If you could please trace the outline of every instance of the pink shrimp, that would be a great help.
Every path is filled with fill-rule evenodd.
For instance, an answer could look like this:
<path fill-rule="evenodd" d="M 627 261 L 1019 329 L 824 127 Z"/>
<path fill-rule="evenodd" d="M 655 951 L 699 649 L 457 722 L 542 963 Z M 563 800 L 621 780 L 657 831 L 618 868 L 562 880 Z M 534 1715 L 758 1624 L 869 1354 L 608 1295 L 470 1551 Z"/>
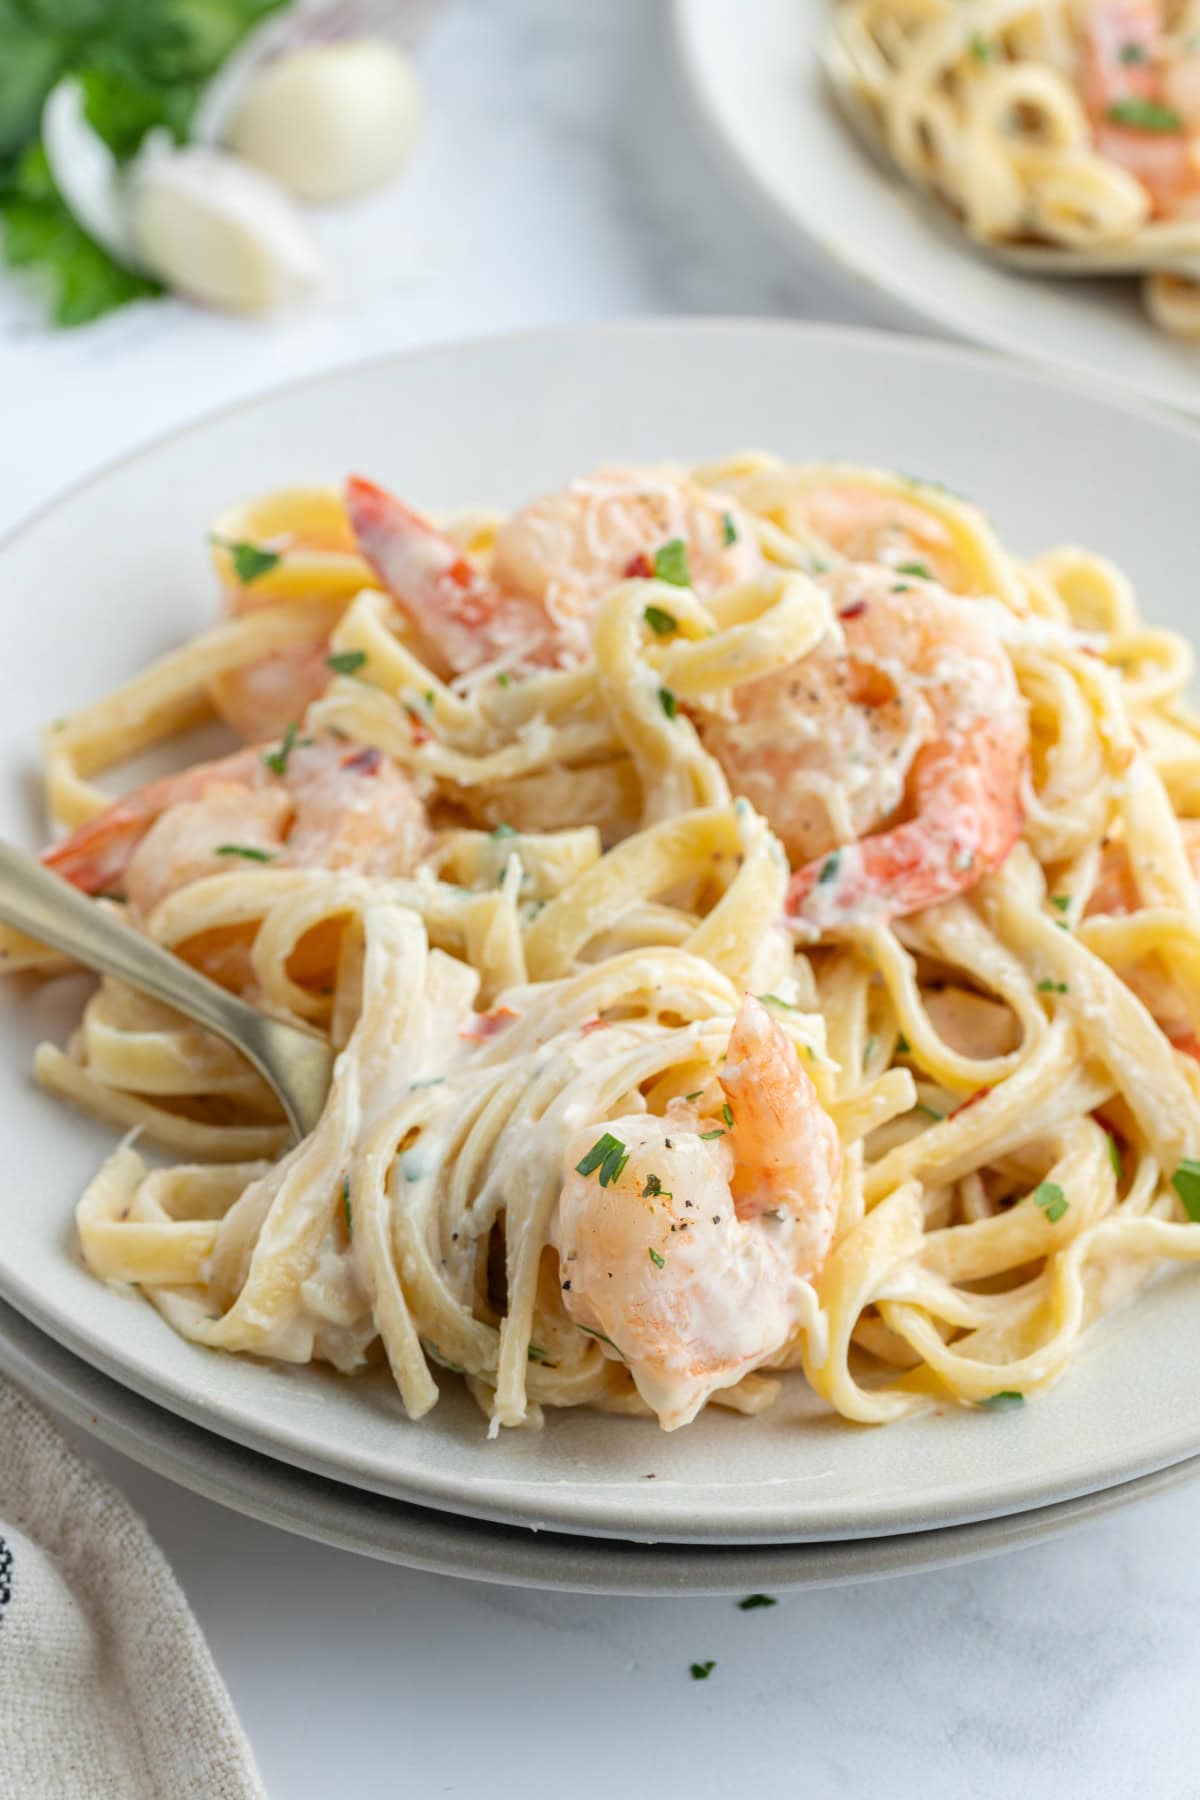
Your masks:
<path fill-rule="evenodd" d="M 1079 78 L 1080 94 L 1092 122 L 1096 149 L 1135 177 L 1149 193 L 1157 213 L 1166 216 L 1189 208 L 1200 189 L 1200 173 L 1194 140 L 1185 127 L 1195 122 L 1197 91 L 1191 57 L 1169 61 L 1164 44 L 1162 12 L 1157 0 L 1098 0 L 1089 11 Z"/>
<path fill-rule="evenodd" d="M 789 922 L 806 938 L 838 933 L 862 919 L 901 916 L 961 893 L 1004 863 L 1024 822 L 1019 790 L 1028 748 L 1028 724 L 1012 666 L 981 602 L 958 598 L 917 577 L 899 583 L 885 570 L 857 566 L 828 579 L 841 603 L 842 642 L 829 637 L 808 658 L 735 692 L 735 718 L 701 725 L 704 740 L 736 788 L 760 807 L 800 866 L 791 880 L 787 909 Z"/>
<path fill-rule="evenodd" d="M 43 862 L 85 892 L 121 891 L 144 917 L 164 896 L 202 877 L 259 861 L 281 865 L 353 870 L 376 875 L 406 874 L 424 855 L 430 843 L 424 809 L 407 776 L 379 752 L 330 738 L 297 742 L 286 740 L 271 751 L 246 750 L 136 788 L 45 852 Z"/>
<path fill-rule="evenodd" d="M 282 737 L 290 723 L 303 718 L 309 706 L 325 692 L 333 675 L 326 661 L 331 646 L 327 632 L 280 647 L 252 663 L 223 673 L 211 680 L 209 692 L 216 711 L 244 740 L 255 744 Z"/>
<path fill-rule="evenodd" d="M 1192 1019 L 1170 975 L 1170 967 L 1151 955 L 1121 969 L 1123 981 L 1142 1001 L 1175 1047 L 1200 1060 L 1200 1043 L 1195 1036 Z M 1107 845 L 1102 852 L 1099 872 L 1084 912 L 1087 918 L 1099 915 L 1122 916 L 1137 912 L 1143 904 L 1127 850 L 1122 842 Z M 1194 875 L 1200 882 L 1200 819 L 1180 819 L 1179 824 L 1183 845 Z"/>
<path fill-rule="evenodd" d="M 678 543 L 694 591 L 707 594 L 753 574 L 762 562 L 749 521 L 735 502 L 664 470 L 606 470 L 521 508 L 497 533 L 491 573 L 486 574 L 431 523 L 376 485 L 356 477 L 348 483 L 345 502 L 363 554 L 409 615 L 445 670 L 462 673 L 486 664 L 568 665 L 587 655 L 590 619 L 597 603 L 625 576 L 654 574 L 654 554 L 670 543 Z"/>
<path fill-rule="evenodd" d="M 836 1228 L 841 1160 L 839 1137 L 786 1035 L 760 1002 L 747 995 L 732 1029 L 724 1068 L 694 1104 L 673 1100 L 665 1117 L 637 1114 L 586 1126 L 571 1137 L 552 1237 L 559 1254 L 564 1305 L 574 1322 L 603 1341 L 628 1365 L 639 1391 L 668 1431 L 691 1421 L 712 1394 L 777 1356 L 793 1337 L 804 1314 L 805 1285 L 821 1271 Z"/>

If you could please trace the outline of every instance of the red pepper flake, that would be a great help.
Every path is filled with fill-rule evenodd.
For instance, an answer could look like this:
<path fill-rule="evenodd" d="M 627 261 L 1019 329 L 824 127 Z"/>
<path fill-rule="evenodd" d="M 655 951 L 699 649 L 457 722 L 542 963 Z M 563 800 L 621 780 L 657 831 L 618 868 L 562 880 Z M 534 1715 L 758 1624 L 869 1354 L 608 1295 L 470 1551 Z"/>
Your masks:
<path fill-rule="evenodd" d="M 860 616 L 868 610 L 868 601 L 860 599 L 841 609 L 838 616 L 842 619 L 852 619 Z"/>
<path fill-rule="evenodd" d="M 1175 1049 L 1195 1060 L 1200 1061 L 1200 1039 L 1191 1033 L 1169 1039 Z"/>
<path fill-rule="evenodd" d="M 424 720 L 414 707 L 405 704 L 404 710 L 409 720 L 413 743 L 419 746 L 429 740 L 430 735 Z"/>
<path fill-rule="evenodd" d="M 953 1119 L 970 1107 L 987 1096 L 992 1091 L 990 1086 L 985 1086 L 976 1090 L 964 1100 L 947 1115 L 948 1119 Z"/>
<path fill-rule="evenodd" d="M 639 552 L 630 559 L 623 572 L 624 578 L 628 579 L 639 578 L 649 579 L 653 578 L 655 573 L 653 563 L 649 556 L 644 552 Z"/>
<path fill-rule="evenodd" d="M 586 1021 L 580 1027 L 581 1035 L 588 1035 L 597 1031 L 609 1028 L 610 1022 L 597 1017 Z"/>
<path fill-rule="evenodd" d="M 504 1030 L 516 1019 L 520 1016 L 517 1011 L 503 1004 L 484 1014 L 477 1016 L 471 1025 L 462 1029 L 459 1035 L 472 1041 L 482 1043 L 490 1040 Z"/>
<path fill-rule="evenodd" d="M 357 752 L 343 758 L 340 764 L 342 769 L 368 775 L 377 775 L 382 763 L 382 754 L 377 747 L 365 747 Z"/>

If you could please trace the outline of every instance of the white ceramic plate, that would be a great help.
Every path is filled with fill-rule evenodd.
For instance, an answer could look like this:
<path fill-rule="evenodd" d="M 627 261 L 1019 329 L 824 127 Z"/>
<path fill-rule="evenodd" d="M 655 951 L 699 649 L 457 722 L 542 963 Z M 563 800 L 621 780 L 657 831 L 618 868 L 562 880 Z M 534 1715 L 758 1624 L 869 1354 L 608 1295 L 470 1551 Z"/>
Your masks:
<path fill-rule="evenodd" d="M 0 1302 L 0 1370 L 64 1418 L 156 1473 L 235 1511 L 322 1543 L 425 1571 L 503 1584 L 600 1593 L 651 1595 L 718 1595 L 844 1585 L 931 1570 L 1032 1545 L 1200 1476 L 1200 1459 L 1193 1459 L 1116 1487 L 1030 1512 L 939 1530 L 829 1543 L 727 1547 L 641 1544 L 556 1534 L 470 1520 L 416 1508 L 288 1467 L 191 1425 L 102 1376 Z"/>
<path fill-rule="evenodd" d="M 336 478 L 357 466 L 431 507 L 471 501 L 509 504 L 611 458 L 709 457 L 738 446 L 868 459 L 944 480 L 987 505 L 1007 540 L 1030 551 L 1054 541 L 1083 541 L 1127 565 L 1157 619 L 1187 628 L 1195 585 L 1193 524 L 1200 483 L 1200 433 L 967 352 L 831 328 L 704 322 L 666 322 L 550 331 L 439 348 L 328 374 L 207 419 L 115 465 L 41 513 L 0 551 L 7 652 L 0 674 L 0 832 L 33 842 L 40 831 L 34 774 L 38 725 L 102 691 L 206 621 L 214 601 L 202 540 L 208 519 L 237 496 L 284 482 Z M 1021 1413 L 952 1409 L 910 1425 L 869 1432 L 824 1415 L 799 1382 L 759 1421 L 715 1414 L 670 1437 L 648 1423 L 574 1412 L 552 1415 L 544 1434 L 509 1432 L 489 1445 L 479 1415 L 450 1376 L 443 1404 L 419 1426 L 408 1423 L 386 1377 L 354 1380 L 215 1354 L 180 1340 L 136 1294 L 103 1288 L 82 1267 L 72 1233 L 72 1204 L 112 1137 L 35 1089 L 28 1073 L 34 1043 L 48 1033 L 64 1039 L 77 1013 L 77 981 L 51 987 L 0 982 L 0 1083 L 7 1175 L 0 1187 L 0 1294 L 59 1341 L 147 1397 L 241 1443 L 309 1470 L 432 1508 L 585 1534 L 730 1543 L 825 1539 L 921 1530 L 1048 1504 L 1129 1479 L 1200 1452 L 1200 1286 L 1187 1274 L 1163 1282 L 1108 1326 L 1055 1391 Z"/>
<path fill-rule="evenodd" d="M 916 192 L 863 146 L 842 119 L 823 82 L 816 47 L 829 19 L 831 0 L 674 0 L 675 37 L 687 84 L 704 127 L 776 230 L 802 252 L 815 245 L 851 285 L 901 324 L 921 323 L 1019 355 L 1045 359 L 1126 387 L 1167 404 L 1200 412 L 1200 348 L 1170 340 L 1149 324 L 1133 282 L 1050 279 L 1018 274 L 976 252 L 938 203 Z"/>

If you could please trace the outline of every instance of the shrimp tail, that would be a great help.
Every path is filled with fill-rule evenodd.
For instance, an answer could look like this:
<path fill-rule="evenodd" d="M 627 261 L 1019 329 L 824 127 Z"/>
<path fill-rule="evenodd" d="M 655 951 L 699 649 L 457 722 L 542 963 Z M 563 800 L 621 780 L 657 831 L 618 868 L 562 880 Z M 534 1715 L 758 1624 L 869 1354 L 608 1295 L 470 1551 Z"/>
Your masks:
<path fill-rule="evenodd" d="M 1019 779 L 1024 754 L 1004 733 L 985 726 L 969 751 L 956 738 L 924 747 L 915 764 L 918 816 L 904 824 L 870 837 L 796 871 L 789 885 L 784 915 L 790 924 L 825 933 L 847 927 L 855 918 L 898 918 L 961 894 L 1003 865 L 1020 837 L 1024 822 Z"/>
<path fill-rule="evenodd" d="M 152 821 L 139 809 L 119 802 L 82 825 L 42 853 L 42 864 L 85 893 L 95 894 L 119 888 L 129 858 Z"/>
<path fill-rule="evenodd" d="M 548 661 L 549 622 L 540 605 L 524 596 L 505 593 L 429 521 L 386 490 L 355 475 L 347 481 L 344 502 L 362 554 L 450 672 L 462 673 L 494 661 Z"/>

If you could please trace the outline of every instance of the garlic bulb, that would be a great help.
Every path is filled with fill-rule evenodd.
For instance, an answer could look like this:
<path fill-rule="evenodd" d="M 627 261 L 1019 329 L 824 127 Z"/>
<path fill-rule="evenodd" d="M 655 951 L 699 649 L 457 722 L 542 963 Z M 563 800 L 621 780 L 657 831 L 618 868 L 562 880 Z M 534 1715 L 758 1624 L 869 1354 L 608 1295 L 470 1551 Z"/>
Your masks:
<path fill-rule="evenodd" d="M 410 61 L 399 51 L 379 40 L 363 39 L 310 47 L 289 53 L 268 64 L 253 78 L 227 132 L 230 147 L 249 162 L 270 173 L 296 196 L 308 201 L 327 201 L 350 197 L 380 183 L 396 171 L 409 156 L 420 127 L 422 112 L 420 90 Z"/>
<path fill-rule="evenodd" d="M 264 312 L 307 296 L 322 282 L 321 259 L 302 221 L 285 194 L 266 176 L 225 153 L 205 147 L 194 146 L 141 154 L 128 175 L 128 202 L 131 236 L 139 259 L 167 284 L 196 299 L 226 310 L 250 313 Z"/>

